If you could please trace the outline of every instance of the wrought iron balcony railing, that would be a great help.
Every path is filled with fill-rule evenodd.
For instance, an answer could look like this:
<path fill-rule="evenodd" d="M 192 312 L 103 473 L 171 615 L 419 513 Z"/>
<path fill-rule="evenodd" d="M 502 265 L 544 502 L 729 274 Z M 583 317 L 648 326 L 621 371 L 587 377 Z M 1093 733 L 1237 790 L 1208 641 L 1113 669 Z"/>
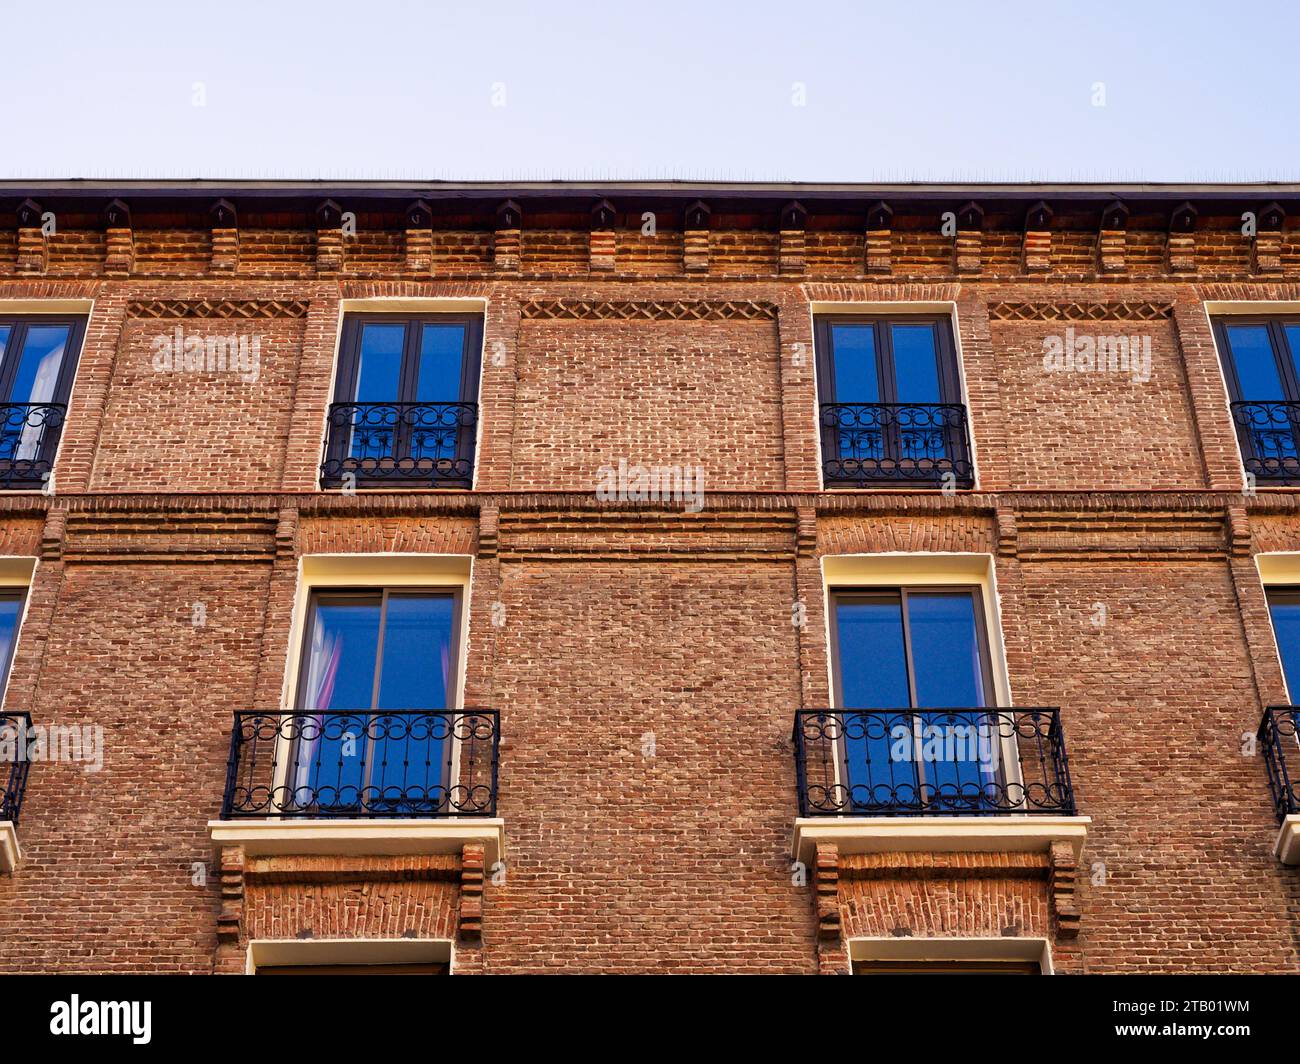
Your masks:
<path fill-rule="evenodd" d="M 17 823 L 24 795 L 29 766 L 27 753 L 31 724 L 31 717 L 27 712 L 0 711 L 0 820 Z"/>
<path fill-rule="evenodd" d="M 796 712 L 794 739 L 800 816 L 891 816 L 1047 814 L 1073 816 L 1076 809 L 1058 708 L 963 708 L 931 709 L 805 710 Z"/>
<path fill-rule="evenodd" d="M 7 489 L 42 487 L 51 473 L 67 405 L 50 403 L 11 404 L 0 404 L 0 486 Z"/>
<path fill-rule="evenodd" d="M 221 817 L 370 818 L 492 817 L 496 810 L 499 743 L 498 713 L 494 710 L 464 709 L 457 710 L 353 711 L 235 711 Z"/>
<path fill-rule="evenodd" d="M 1237 431 L 1245 469 L 1259 480 L 1300 483 L 1300 403 L 1285 401 L 1243 401 L 1231 403 L 1232 415 Z"/>
<path fill-rule="evenodd" d="M 478 404 L 461 402 L 377 403 L 347 402 L 330 405 L 321 477 L 325 486 L 340 486 L 351 476 L 357 486 L 394 483 L 422 483 L 469 487 L 472 479 Z"/>
<path fill-rule="evenodd" d="M 1259 745 L 1265 764 L 1276 815 L 1280 823 L 1289 815 L 1300 814 L 1300 706 L 1272 706 L 1265 710 L 1258 733 Z"/>
<path fill-rule="evenodd" d="M 889 482 L 917 482 L 964 487 L 974 486 L 966 407 L 962 404 L 826 403 L 820 406 L 824 482 L 828 486 L 866 487 Z"/>

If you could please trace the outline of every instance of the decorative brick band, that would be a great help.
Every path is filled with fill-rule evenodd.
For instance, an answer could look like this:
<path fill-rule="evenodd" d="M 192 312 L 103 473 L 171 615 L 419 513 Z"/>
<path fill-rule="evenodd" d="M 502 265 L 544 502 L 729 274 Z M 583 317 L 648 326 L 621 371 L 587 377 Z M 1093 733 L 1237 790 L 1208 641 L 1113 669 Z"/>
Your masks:
<path fill-rule="evenodd" d="M 1171 319 L 1173 315 L 1173 303 L 1143 302 L 1093 302 L 1000 302 L 990 306 L 990 319 L 996 321 L 1066 321 L 1091 322 L 1114 321 L 1155 321 Z"/>
<path fill-rule="evenodd" d="M 698 320 L 753 320 L 776 321 L 778 308 L 771 302 L 738 300 L 726 301 L 597 301 L 575 300 L 531 300 L 522 306 L 522 318 L 530 320 L 627 320 L 633 321 Z"/>
<path fill-rule="evenodd" d="M 130 302 L 127 307 L 127 317 L 134 318 L 167 319 L 188 317 L 234 319 L 304 318 L 311 307 L 306 300 L 159 300 Z"/>

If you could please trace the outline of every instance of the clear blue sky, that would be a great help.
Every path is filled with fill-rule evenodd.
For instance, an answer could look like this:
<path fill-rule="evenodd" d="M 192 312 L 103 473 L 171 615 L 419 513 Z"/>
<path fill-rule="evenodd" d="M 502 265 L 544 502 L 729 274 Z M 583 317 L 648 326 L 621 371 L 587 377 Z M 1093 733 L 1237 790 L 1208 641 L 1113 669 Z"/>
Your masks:
<path fill-rule="evenodd" d="M 281 2 L 88 3 L 5 4 L 0 89 L 7 117 L 0 177 L 651 178 L 829 180 L 1228 180 L 1300 178 L 1300 4 L 1291 3 L 941 2 L 549 3 Z"/>

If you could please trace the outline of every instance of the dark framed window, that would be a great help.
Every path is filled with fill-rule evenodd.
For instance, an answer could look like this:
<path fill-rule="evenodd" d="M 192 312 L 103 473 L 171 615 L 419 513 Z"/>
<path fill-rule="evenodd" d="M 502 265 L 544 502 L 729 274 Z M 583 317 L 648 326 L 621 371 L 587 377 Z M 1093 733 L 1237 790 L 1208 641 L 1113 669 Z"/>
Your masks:
<path fill-rule="evenodd" d="M 1266 593 L 1274 635 L 1288 691 L 1293 704 L 1300 695 L 1300 587 L 1268 587 Z"/>
<path fill-rule="evenodd" d="M 973 812 L 1005 805 L 1006 787 L 998 717 L 977 711 L 997 705 L 980 589 L 967 586 L 878 587 L 832 589 L 832 670 L 837 707 L 845 712 L 846 725 L 841 754 L 845 791 L 853 794 L 857 811 L 927 810 L 937 812 Z"/>
<path fill-rule="evenodd" d="M 1295 359 L 1300 353 L 1300 317 L 1215 317 L 1213 327 L 1229 393 L 1233 420 L 1235 424 L 1246 470 L 1260 479 L 1284 483 L 1300 483 L 1300 376 Z"/>
<path fill-rule="evenodd" d="M 85 318 L 42 315 L 0 316 L 0 487 L 26 489 L 43 487 L 51 476 L 84 334 Z"/>
<path fill-rule="evenodd" d="M 827 486 L 862 486 L 889 481 L 910 481 L 968 487 L 973 484 L 968 428 L 950 320 L 943 316 L 835 316 L 815 319 L 815 338 L 824 478 Z"/>
<path fill-rule="evenodd" d="M 0 692 L 4 691 L 7 681 L 20 628 L 26 596 L 26 590 L 19 588 L 2 588 L 0 592 Z"/>
<path fill-rule="evenodd" d="M 461 593 L 459 588 L 401 588 L 320 589 L 310 596 L 297 686 L 297 721 L 284 785 L 295 809 L 316 808 L 331 815 L 356 812 L 414 815 L 444 811 L 452 781 L 454 724 L 446 713 L 456 691 Z"/>
<path fill-rule="evenodd" d="M 425 315 L 357 314 L 344 318 L 333 404 L 330 409 L 322 479 L 327 486 L 339 486 L 351 478 L 357 487 L 397 483 L 471 487 L 478 414 L 477 398 L 482 341 L 482 317 L 473 315 Z"/>

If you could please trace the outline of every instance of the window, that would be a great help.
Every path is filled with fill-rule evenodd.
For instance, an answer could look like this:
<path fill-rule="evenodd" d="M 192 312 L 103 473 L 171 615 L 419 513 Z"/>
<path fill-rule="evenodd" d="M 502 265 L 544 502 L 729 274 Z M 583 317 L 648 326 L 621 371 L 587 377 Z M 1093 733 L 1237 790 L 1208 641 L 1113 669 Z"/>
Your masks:
<path fill-rule="evenodd" d="M 1007 795 L 1002 768 L 1000 717 L 973 711 L 995 705 L 980 594 L 973 587 L 924 587 L 833 590 L 833 668 L 837 706 L 844 710 L 842 758 L 847 792 L 856 812 L 974 812 L 1001 807 Z"/>
<path fill-rule="evenodd" d="M 309 809 L 320 815 L 435 815 L 446 811 L 452 786 L 455 720 L 445 712 L 456 688 L 458 589 L 400 589 L 319 590 L 311 598 L 301 665 L 286 782 L 294 811 Z"/>
<path fill-rule="evenodd" d="M 84 329 L 84 319 L 43 316 L 0 316 L 0 485 L 9 488 L 41 488 L 51 474 L 69 398 Z"/>
<path fill-rule="evenodd" d="M 1300 483 L 1300 450 L 1296 447 L 1300 425 L 1300 377 L 1294 355 L 1300 352 L 1300 319 L 1234 317 L 1214 319 L 1214 328 L 1246 471 L 1261 479 L 1284 483 Z"/>
<path fill-rule="evenodd" d="M 26 591 L 19 589 L 8 589 L 0 588 L 0 693 L 5 690 L 22 614 Z"/>
<path fill-rule="evenodd" d="M 482 330 L 482 318 L 468 315 L 408 316 L 370 314 L 349 316 L 344 321 L 334 401 L 330 408 L 322 480 L 325 485 L 377 486 L 395 482 L 469 488 L 472 484 Z"/>
<path fill-rule="evenodd" d="M 950 321 L 943 317 L 837 318 L 817 318 L 815 332 L 824 478 L 827 485 L 858 486 L 899 480 L 968 487 L 973 484 L 968 433 Z"/>
<path fill-rule="evenodd" d="M 1266 589 L 1266 593 L 1276 642 L 1288 691 L 1293 701 L 1300 690 L 1300 587 L 1275 587 Z"/>

